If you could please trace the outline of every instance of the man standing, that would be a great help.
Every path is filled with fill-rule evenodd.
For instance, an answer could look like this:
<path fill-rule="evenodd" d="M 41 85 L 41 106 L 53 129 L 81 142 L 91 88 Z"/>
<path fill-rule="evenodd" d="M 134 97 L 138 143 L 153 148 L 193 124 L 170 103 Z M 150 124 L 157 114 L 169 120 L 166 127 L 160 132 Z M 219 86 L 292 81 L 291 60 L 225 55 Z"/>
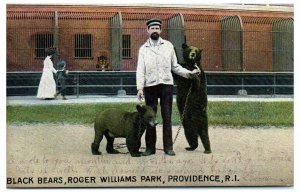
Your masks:
<path fill-rule="evenodd" d="M 162 33 L 161 26 L 162 23 L 160 19 L 151 19 L 146 22 L 149 37 L 145 43 L 140 47 L 139 51 L 136 76 L 138 96 L 139 101 L 145 96 L 145 103 L 153 108 L 156 113 L 157 111 L 158 98 L 160 101 L 161 111 L 163 123 L 163 144 L 164 152 L 168 155 L 174 156 L 172 137 L 172 127 L 171 120 L 173 97 L 173 79 L 171 71 L 183 77 L 188 78 L 193 74 L 200 73 L 196 70 L 190 71 L 178 65 L 174 47 L 171 42 L 165 40 L 160 37 L 161 31 Z M 145 139 L 146 141 L 146 151 L 141 155 L 146 156 L 155 154 L 156 146 L 156 128 L 147 126 Z"/>

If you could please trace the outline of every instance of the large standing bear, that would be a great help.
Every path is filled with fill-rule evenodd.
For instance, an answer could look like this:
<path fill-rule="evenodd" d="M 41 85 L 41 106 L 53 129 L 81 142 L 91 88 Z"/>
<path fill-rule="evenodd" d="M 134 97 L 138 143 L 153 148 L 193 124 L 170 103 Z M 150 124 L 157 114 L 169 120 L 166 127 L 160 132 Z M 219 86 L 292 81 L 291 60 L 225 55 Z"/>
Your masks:
<path fill-rule="evenodd" d="M 198 67 L 201 70 L 201 74 L 196 75 L 191 79 L 186 79 L 179 76 L 173 73 L 177 86 L 177 103 L 178 109 L 180 114 L 183 119 L 182 122 L 184 129 L 184 133 L 189 145 L 186 149 L 187 151 L 191 151 L 195 150 L 198 146 L 198 137 L 199 135 L 205 150 L 204 153 L 211 153 L 210 141 L 208 131 L 207 101 L 207 95 L 206 76 L 200 62 L 202 49 L 184 44 L 182 45 L 183 51 L 183 55 L 184 61 L 181 65 L 185 68 L 192 71 L 194 69 Z"/>

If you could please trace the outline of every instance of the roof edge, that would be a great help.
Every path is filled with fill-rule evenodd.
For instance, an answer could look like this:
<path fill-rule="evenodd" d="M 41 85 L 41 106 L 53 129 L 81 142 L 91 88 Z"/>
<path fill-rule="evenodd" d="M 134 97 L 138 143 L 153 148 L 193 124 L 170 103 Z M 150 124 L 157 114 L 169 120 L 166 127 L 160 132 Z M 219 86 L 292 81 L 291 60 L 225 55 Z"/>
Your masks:
<path fill-rule="evenodd" d="M 154 7 L 164 8 L 193 9 L 217 10 L 231 10 L 238 11 L 236 10 L 247 11 L 259 11 L 282 12 L 294 12 L 294 5 L 292 4 L 156 4 L 144 3 L 142 4 L 7 4 L 7 7 L 14 7 L 16 6 L 29 7 L 33 6 L 38 7 L 36 6 L 45 7 L 49 6 L 56 7 L 91 7 L 95 8 L 104 7 L 123 7 L 140 8 L 151 7 L 156 8 Z"/>

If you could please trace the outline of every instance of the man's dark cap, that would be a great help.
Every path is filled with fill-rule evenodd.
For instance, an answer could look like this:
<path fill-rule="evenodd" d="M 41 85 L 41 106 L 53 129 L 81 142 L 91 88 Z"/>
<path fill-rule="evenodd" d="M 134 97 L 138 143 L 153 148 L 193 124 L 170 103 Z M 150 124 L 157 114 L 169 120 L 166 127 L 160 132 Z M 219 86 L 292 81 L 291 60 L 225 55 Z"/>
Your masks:
<path fill-rule="evenodd" d="M 161 20 L 157 18 L 152 18 L 154 19 L 149 19 L 146 23 L 146 24 L 148 27 L 152 26 L 157 25 L 161 26 L 162 22 Z"/>

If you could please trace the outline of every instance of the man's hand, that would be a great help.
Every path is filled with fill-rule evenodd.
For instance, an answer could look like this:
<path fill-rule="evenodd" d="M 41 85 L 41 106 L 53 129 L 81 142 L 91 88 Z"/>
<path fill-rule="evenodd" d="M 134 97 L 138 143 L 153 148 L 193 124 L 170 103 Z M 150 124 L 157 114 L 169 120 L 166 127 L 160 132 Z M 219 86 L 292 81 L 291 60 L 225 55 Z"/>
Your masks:
<path fill-rule="evenodd" d="M 198 69 L 194 69 L 194 70 L 190 72 L 189 77 L 191 79 L 197 78 L 198 75 L 201 71 Z"/>
<path fill-rule="evenodd" d="M 191 71 L 191 74 L 200 74 L 202 72 L 198 69 L 193 69 L 195 70 Z"/>
<path fill-rule="evenodd" d="M 144 99 L 144 95 L 143 90 L 138 90 L 137 96 L 139 101 L 143 101 Z"/>

